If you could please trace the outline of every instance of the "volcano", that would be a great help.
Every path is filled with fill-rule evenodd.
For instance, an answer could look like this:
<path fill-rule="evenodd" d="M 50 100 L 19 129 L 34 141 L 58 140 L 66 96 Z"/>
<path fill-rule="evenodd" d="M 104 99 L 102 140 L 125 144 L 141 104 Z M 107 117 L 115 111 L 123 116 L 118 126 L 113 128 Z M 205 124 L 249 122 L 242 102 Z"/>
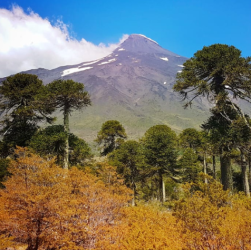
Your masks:
<path fill-rule="evenodd" d="M 103 123 L 108 120 L 118 120 L 125 128 L 129 138 L 136 139 L 142 136 L 149 127 L 158 124 L 165 124 L 169 126 L 177 132 L 180 132 L 183 128 L 192 127 L 199 128 L 199 125 L 208 118 L 209 111 L 207 102 L 198 98 L 195 102 L 192 109 L 189 108 L 185 110 L 178 94 L 173 92 L 172 88 L 175 82 L 177 72 L 181 71 L 187 58 L 176 54 L 161 47 L 158 43 L 143 35 L 133 34 L 128 37 L 122 44 L 109 55 L 101 59 L 82 63 L 75 65 L 62 66 L 55 69 L 49 70 L 40 68 L 27 71 L 25 73 L 35 74 L 46 84 L 57 79 L 70 79 L 84 84 L 86 89 L 90 94 L 92 102 L 92 106 L 80 111 L 73 112 L 70 121 L 70 127 L 72 132 L 90 142 L 95 138 Z M 59 114 L 59 122 L 62 121 Z"/>

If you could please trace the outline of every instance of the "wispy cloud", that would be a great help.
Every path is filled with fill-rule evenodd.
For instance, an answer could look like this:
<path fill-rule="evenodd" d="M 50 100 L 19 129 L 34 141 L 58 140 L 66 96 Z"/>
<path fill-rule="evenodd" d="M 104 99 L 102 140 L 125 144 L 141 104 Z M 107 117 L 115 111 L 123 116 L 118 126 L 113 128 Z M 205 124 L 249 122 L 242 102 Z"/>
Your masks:
<path fill-rule="evenodd" d="M 31 11 L 25 13 L 21 7 L 13 6 L 11 10 L 4 9 L 0 9 L 0 77 L 2 77 L 22 71 L 34 68 L 44 68 L 51 69 L 59 66 L 80 63 L 85 61 L 94 60 L 105 56 L 112 52 L 119 44 L 127 38 L 127 35 L 124 35 L 117 44 L 102 44 L 96 45 L 87 41 L 83 37 L 80 41 L 70 37 L 68 27 L 60 20 L 57 21 L 55 25 L 52 25 L 49 20 L 41 18 L 39 15 Z"/>

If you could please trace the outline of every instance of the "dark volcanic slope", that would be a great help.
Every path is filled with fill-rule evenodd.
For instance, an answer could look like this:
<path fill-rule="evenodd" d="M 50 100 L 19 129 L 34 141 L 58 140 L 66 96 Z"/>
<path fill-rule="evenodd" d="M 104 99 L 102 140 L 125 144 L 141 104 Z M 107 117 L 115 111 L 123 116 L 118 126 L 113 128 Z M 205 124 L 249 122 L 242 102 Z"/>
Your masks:
<path fill-rule="evenodd" d="M 147 129 L 152 126 L 158 124 L 167 124 L 177 131 L 187 127 L 198 127 L 208 114 L 208 107 L 199 99 L 192 109 L 184 110 L 177 94 L 172 92 L 172 87 L 175 82 L 176 73 L 182 70 L 182 65 L 187 59 L 162 48 L 154 41 L 142 35 L 130 35 L 113 53 L 101 59 L 70 66 L 64 66 L 52 70 L 40 69 L 29 70 L 26 73 L 36 74 L 46 84 L 56 79 L 71 79 L 85 84 L 86 90 L 90 93 L 93 105 L 85 109 L 81 113 L 76 112 L 72 115 L 70 123 L 71 130 L 88 141 L 92 141 L 104 121 L 111 119 L 115 119 L 120 121 L 125 127 L 127 132 L 131 138 L 136 138 L 142 136 Z"/>

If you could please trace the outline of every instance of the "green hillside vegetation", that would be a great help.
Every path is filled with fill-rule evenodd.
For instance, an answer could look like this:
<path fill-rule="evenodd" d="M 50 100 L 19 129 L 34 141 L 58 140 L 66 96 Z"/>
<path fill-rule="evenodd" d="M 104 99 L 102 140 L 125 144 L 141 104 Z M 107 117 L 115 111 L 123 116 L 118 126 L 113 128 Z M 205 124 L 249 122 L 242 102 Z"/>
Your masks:
<path fill-rule="evenodd" d="M 184 110 L 180 103 L 174 104 L 166 111 L 161 109 L 157 110 L 155 109 L 153 104 L 147 104 L 150 108 L 144 109 L 144 113 L 141 111 L 134 111 L 126 109 L 124 106 L 120 105 L 113 106 L 113 112 L 109 113 L 106 107 L 98 106 L 91 106 L 81 111 L 73 111 L 71 117 L 71 131 L 81 138 L 85 139 L 88 143 L 92 143 L 101 127 L 107 120 L 118 120 L 122 124 L 123 124 L 127 132 L 128 138 L 137 140 L 143 136 L 145 132 L 151 127 L 159 124 L 166 125 L 172 128 L 176 133 L 180 133 L 184 129 L 189 127 L 199 129 L 201 124 L 209 117 L 209 110 L 196 110 L 190 109 Z M 56 124 L 60 124 L 63 119 L 62 114 L 56 111 L 55 115 L 57 118 Z M 163 101 L 163 106 L 170 105 Z M 179 115 L 176 114 L 176 108 L 178 111 Z M 110 105 L 108 100 L 107 106 Z"/>
<path fill-rule="evenodd" d="M 174 90 L 180 93 L 187 101 L 186 106 L 191 105 L 194 98 L 207 97 L 212 103 L 209 117 L 197 129 L 192 126 L 184 129 L 180 128 L 193 122 L 184 120 L 179 127 L 172 127 L 176 122 L 175 114 L 163 114 L 169 120 L 166 124 L 142 120 L 142 127 L 138 124 L 134 131 L 128 131 L 122 120 L 127 118 L 126 113 L 114 114 L 105 121 L 101 119 L 94 121 L 86 119 L 93 139 L 92 146 L 82 133 L 75 116 L 69 113 L 79 112 L 91 115 L 91 99 L 82 84 L 71 80 L 58 80 L 45 86 L 36 76 L 28 74 L 18 74 L 7 78 L 0 87 L 1 101 L 0 110 L 2 114 L 0 154 L 0 249 L 52 250 L 63 249 L 181 249 L 251 249 L 251 200 L 250 195 L 251 173 L 251 121 L 248 115 L 244 113 L 234 100 L 244 99 L 251 102 L 251 58 L 241 58 L 240 51 L 232 46 L 214 44 L 199 51 L 184 64 L 183 71 L 178 74 Z M 55 112 L 62 112 L 64 117 L 63 121 L 58 120 L 57 125 L 53 124 Z M 73 124 L 77 130 L 70 130 Z M 91 150 L 95 146 L 95 153 Z"/>

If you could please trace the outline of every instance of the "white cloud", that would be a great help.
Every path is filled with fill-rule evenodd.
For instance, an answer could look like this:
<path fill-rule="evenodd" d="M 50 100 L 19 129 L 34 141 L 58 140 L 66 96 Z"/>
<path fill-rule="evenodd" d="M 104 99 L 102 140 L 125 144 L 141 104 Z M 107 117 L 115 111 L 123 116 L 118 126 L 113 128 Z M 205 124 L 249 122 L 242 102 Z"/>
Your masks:
<path fill-rule="evenodd" d="M 7 76 L 25 70 L 36 68 L 44 68 L 51 69 L 60 66 L 80 63 L 83 62 L 98 59 L 108 55 L 110 53 L 122 43 L 129 35 L 123 35 L 118 44 L 102 44 L 96 45 L 83 39 L 79 41 L 71 37 L 70 37 L 67 26 L 62 21 L 58 20 L 56 24 L 52 25 L 49 20 L 41 18 L 39 15 L 31 11 L 29 13 L 25 13 L 22 8 L 15 6 L 10 10 L 4 9 L 0 9 L 0 77 Z"/>

